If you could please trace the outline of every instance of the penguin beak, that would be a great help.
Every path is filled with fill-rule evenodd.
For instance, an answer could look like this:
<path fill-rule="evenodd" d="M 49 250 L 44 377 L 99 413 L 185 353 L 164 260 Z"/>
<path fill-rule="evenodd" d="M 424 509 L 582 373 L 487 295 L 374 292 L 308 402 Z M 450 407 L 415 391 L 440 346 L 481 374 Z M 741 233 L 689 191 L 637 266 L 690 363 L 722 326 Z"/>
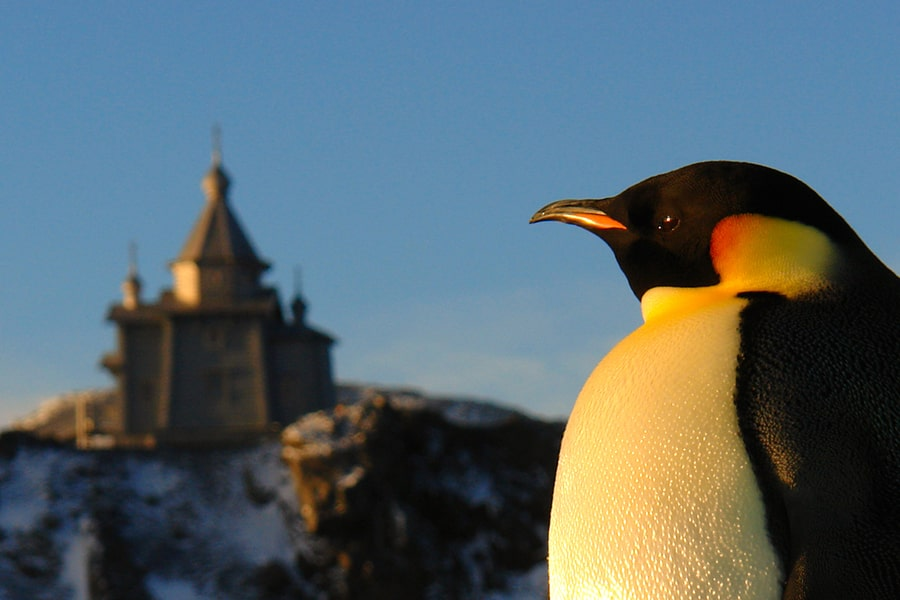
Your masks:
<path fill-rule="evenodd" d="M 553 220 L 577 225 L 595 233 L 604 232 L 610 230 L 627 230 L 626 225 L 612 217 L 602 208 L 614 199 L 567 199 L 554 202 L 543 207 L 532 216 L 530 223 Z"/>

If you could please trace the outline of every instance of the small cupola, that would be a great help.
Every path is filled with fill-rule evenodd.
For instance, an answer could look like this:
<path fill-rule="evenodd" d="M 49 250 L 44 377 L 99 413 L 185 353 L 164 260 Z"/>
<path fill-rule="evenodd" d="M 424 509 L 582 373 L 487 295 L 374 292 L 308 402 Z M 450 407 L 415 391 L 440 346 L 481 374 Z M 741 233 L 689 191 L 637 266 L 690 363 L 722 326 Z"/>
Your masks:
<path fill-rule="evenodd" d="M 291 303 L 291 308 L 293 320 L 293 323 L 298 326 L 304 325 L 305 317 L 307 309 L 307 305 L 303 298 L 298 293 L 293 299 Z"/>
<path fill-rule="evenodd" d="M 140 295 L 142 286 L 140 278 L 138 275 L 136 254 L 137 254 L 136 245 L 132 242 L 129 246 L 129 266 L 128 273 L 121 287 L 123 295 L 123 307 L 129 310 L 134 310 L 140 305 L 141 301 Z"/>

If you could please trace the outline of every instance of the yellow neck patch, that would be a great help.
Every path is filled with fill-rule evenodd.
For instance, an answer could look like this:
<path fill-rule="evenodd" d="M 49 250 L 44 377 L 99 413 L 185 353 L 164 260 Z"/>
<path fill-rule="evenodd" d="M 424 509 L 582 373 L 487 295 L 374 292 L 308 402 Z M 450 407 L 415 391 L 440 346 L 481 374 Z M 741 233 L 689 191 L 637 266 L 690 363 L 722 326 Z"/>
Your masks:
<path fill-rule="evenodd" d="M 660 316 L 692 311 L 745 292 L 774 292 L 791 298 L 827 287 L 838 263 L 839 251 L 827 236 L 816 228 L 792 221 L 752 214 L 745 214 L 725 218 L 716 225 L 711 236 L 710 253 L 714 267 L 721 281 L 713 286 L 693 288 L 658 287 L 647 290 L 641 300 L 643 318 L 648 322 Z"/>

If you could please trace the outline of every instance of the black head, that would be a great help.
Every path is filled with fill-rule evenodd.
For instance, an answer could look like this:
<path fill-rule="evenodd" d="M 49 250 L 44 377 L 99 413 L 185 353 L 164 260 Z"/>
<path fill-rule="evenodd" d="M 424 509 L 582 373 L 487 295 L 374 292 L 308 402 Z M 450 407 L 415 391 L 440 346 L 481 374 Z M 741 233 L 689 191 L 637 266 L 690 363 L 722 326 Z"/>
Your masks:
<path fill-rule="evenodd" d="M 576 224 L 596 234 L 609 244 L 635 295 L 640 299 L 647 290 L 657 286 L 694 287 L 715 285 L 720 281 L 710 255 L 710 245 L 713 229 L 725 217 L 742 214 L 757 214 L 802 223 L 819 229 L 837 244 L 865 247 L 849 226 L 816 192 L 794 177 L 767 167 L 748 163 L 718 161 L 693 164 L 671 172 L 652 177 L 627 189 L 617 196 L 605 199 L 563 200 L 546 205 L 532 217 L 531 222 L 554 220 Z"/>

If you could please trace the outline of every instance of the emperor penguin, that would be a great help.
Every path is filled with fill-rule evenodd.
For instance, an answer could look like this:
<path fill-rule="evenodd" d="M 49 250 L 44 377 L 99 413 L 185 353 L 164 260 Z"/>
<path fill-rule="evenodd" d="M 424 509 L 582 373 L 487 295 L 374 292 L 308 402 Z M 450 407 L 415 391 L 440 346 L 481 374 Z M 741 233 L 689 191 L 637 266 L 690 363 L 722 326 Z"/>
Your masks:
<path fill-rule="evenodd" d="M 551 599 L 900 599 L 900 278 L 878 259 L 840 215 L 806 184 L 783 172 L 755 164 L 719 161 L 693 164 L 640 182 L 612 198 L 556 201 L 537 211 L 531 222 L 552 220 L 575 224 L 601 237 L 611 248 L 641 306 L 644 323 L 612 349 L 595 368 L 577 398 L 562 440 L 548 534 Z"/>

